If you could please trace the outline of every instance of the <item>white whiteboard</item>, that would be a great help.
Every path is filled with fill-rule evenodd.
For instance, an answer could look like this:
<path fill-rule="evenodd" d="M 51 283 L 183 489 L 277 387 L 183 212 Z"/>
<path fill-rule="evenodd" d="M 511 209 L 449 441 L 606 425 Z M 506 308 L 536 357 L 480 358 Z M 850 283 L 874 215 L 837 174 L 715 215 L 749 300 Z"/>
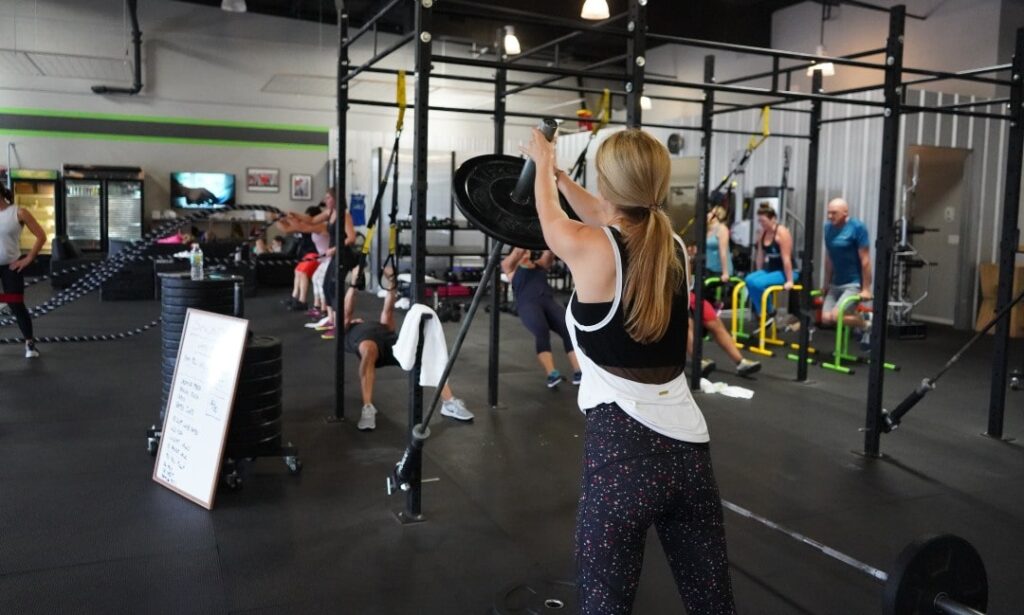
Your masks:
<path fill-rule="evenodd" d="M 187 312 L 170 390 L 153 476 L 154 481 L 208 509 L 212 509 L 225 439 L 229 423 L 248 327 L 247 320 L 189 308 Z"/>

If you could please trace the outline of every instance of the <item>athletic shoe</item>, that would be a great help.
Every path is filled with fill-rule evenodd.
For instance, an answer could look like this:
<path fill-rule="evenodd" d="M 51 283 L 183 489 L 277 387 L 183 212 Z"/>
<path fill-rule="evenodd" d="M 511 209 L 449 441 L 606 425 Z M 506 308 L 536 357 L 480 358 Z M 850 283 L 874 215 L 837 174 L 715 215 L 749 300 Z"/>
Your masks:
<path fill-rule="evenodd" d="M 582 372 L 580 371 L 576 371 L 573 375 L 572 380 L 572 384 L 577 386 L 580 385 L 582 378 Z"/>
<path fill-rule="evenodd" d="M 364 405 L 361 412 L 361 416 L 357 424 L 357 429 L 361 431 L 372 431 L 376 428 L 375 417 L 377 410 L 372 403 Z"/>
<path fill-rule="evenodd" d="M 703 378 L 707 378 L 717 367 L 715 361 L 710 359 L 701 359 L 701 374 Z"/>
<path fill-rule="evenodd" d="M 334 340 L 336 336 L 336 329 L 333 327 L 325 330 L 321 337 L 324 340 Z"/>
<path fill-rule="evenodd" d="M 554 388 L 559 384 L 564 381 L 558 370 L 553 370 L 547 377 L 546 385 L 549 389 Z"/>
<path fill-rule="evenodd" d="M 314 330 L 318 332 L 323 332 L 335 329 L 334 328 L 334 324 L 329 321 L 322 325 L 318 325 L 314 327 Z"/>
<path fill-rule="evenodd" d="M 736 364 L 736 371 L 739 376 L 749 376 L 754 374 L 761 370 L 761 363 L 757 361 L 754 361 L 744 358 Z"/>
<path fill-rule="evenodd" d="M 453 398 L 442 403 L 441 414 L 448 417 L 461 421 L 472 421 L 475 417 L 467 408 L 463 400 L 457 398 Z"/>
<path fill-rule="evenodd" d="M 293 299 L 292 303 L 287 306 L 287 309 L 291 311 L 304 311 L 308 310 L 308 305 L 305 303 Z"/>
<path fill-rule="evenodd" d="M 870 337 L 872 326 L 872 322 L 871 313 L 864 313 L 863 317 L 865 321 L 865 326 L 861 331 L 861 335 L 859 343 L 860 349 L 865 352 L 870 351 L 871 347 L 871 341 Z"/>
<path fill-rule="evenodd" d="M 35 340 L 26 341 L 25 346 L 25 358 L 39 358 L 39 353 L 36 347 Z"/>
<path fill-rule="evenodd" d="M 320 310 L 316 308 L 312 308 L 306 312 L 306 316 L 312 318 L 319 318 L 323 315 Z"/>
<path fill-rule="evenodd" d="M 321 331 L 330 328 L 330 319 L 328 316 L 324 316 L 323 318 L 316 322 L 307 323 L 303 326 L 306 328 L 315 329 Z"/>

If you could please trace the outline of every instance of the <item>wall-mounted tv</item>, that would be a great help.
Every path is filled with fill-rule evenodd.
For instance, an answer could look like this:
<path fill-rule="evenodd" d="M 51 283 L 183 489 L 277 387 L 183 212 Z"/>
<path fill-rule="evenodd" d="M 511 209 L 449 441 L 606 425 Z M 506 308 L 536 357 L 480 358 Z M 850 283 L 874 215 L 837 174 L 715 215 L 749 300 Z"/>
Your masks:
<path fill-rule="evenodd" d="M 235 204 L 235 175 L 222 173 L 190 172 L 177 172 L 171 174 L 171 185 L 170 190 L 172 207 L 187 209 L 215 209 Z"/>

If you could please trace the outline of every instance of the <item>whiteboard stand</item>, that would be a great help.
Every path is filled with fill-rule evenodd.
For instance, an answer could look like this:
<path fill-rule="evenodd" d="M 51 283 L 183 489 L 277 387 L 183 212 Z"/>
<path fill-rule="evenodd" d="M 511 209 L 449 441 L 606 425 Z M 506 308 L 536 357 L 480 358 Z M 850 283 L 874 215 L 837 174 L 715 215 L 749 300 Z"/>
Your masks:
<path fill-rule="evenodd" d="M 212 509 L 223 456 L 248 328 L 247 320 L 189 308 L 186 314 L 153 472 L 153 481 L 206 508 Z"/>

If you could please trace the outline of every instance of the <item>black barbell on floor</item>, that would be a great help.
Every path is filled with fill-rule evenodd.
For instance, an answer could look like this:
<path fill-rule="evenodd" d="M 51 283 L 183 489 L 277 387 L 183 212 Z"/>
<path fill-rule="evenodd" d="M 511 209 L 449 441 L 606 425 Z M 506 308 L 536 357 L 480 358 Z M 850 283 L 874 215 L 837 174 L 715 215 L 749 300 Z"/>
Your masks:
<path fill-rule="evenodd" d="M 924 536 L 910 543 L 901 551 L 890 573 L 881 570 L 742 507 L 723 499 L 723 507 L 743 517 L 750 519 L 808 546 L 885 584 L 883 592 L 883 615 L 983 615 L 988 601 L 987 574 L 982 560 L 976 549 L 965 539 L 951 534 Z"/>

